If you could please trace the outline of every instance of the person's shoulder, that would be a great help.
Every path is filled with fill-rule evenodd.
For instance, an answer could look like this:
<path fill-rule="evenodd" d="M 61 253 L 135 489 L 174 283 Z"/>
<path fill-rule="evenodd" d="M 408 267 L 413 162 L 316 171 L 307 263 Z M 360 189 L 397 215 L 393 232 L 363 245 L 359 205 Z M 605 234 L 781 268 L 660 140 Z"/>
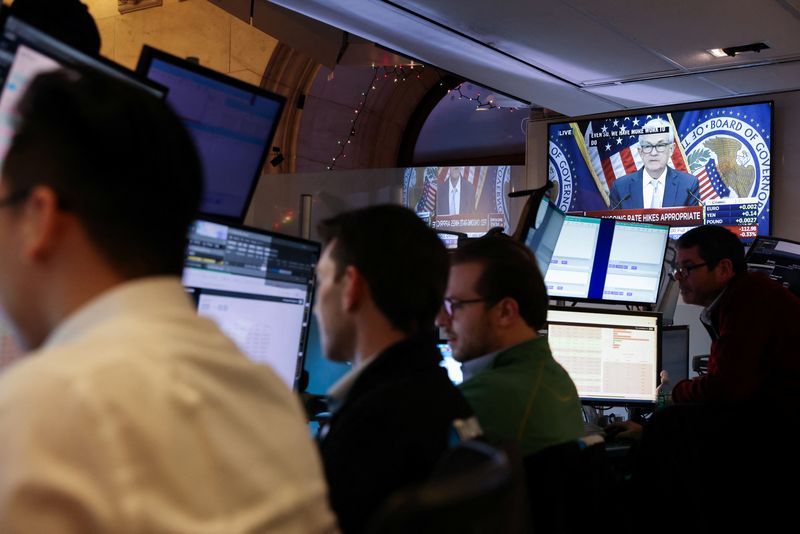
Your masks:
<path fill-rule="evenodd" d="M 697 177 L 690 173 L 685 172 L 669 167 L 670 172 L 676 177 L 684 181 L 691 182 L 696 182 L 698 181 Z"/>
<path fill-rule="evenodd" d="M 629 173 L 618 178 L 613 182 L 612 186 L 621 186 L 626 185 L 635 181 L 641 179 L 642 174 L 643 170 L 639 168 L 639 170 Z"/>
<path fill-rule="evenodd" d="M 800 306 L 800 298 L 779 283 L 760 272 L 748 272 L 732 283 L 738 294 L 745 294 L 749 297 L 760 299 L 767 298 L 770 300 L 779 299 L 795 306 Z"/>

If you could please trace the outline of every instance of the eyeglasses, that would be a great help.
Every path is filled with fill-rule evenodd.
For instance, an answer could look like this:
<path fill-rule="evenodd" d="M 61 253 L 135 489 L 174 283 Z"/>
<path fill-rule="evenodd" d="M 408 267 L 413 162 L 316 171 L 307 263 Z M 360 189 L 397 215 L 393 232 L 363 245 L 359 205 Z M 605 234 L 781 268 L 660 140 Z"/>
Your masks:
<path fill-rule="evenodd" d="M 476 303 L 489 301 L 491 299 L 485 298 L 468 299 L 462 300 L 448 297 L 444 299 L 443 304 L 444 310 L 448 316 L 453 317 L 454 312 L 459 309 L 466 305 Z"/>
<path fill-rule="evenodd" d="M 691 271 L 697 268 L 710 265 L 707 261 L 699 264 L 691 265 L 687 265 L 680 267 L 674 267 L 669 273 L 670 278 L 674 280 L 680 280 L 688 277 Z"/>
<path fill-rule="evenodd" d="M 658 153 L 663 153 L 666 149 L 672 145 L 672 143 L 661 143 L 653 145 L 646 143 L 640 143 L 640 149 L 645 153 L 652 153 L 654 148 Z"/>

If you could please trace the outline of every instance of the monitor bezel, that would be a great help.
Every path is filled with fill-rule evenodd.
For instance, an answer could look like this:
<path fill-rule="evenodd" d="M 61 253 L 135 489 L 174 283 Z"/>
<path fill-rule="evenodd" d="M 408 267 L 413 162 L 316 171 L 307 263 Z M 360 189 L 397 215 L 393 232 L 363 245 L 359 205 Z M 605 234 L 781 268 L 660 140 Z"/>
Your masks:
<path fill-rule="evenodd" d="M 570 312 L 616 315 L 617 316 L 643 316 L 656 318 L 656 324 L 657 332 L 656 336 L 657 344 L 657 350 L 655 370 L 655 380 L 656 388 L 659 384 L 659 378 L 662 365 L 662 337 L 664 329 L 661 312 L 641 311 L 601 308 L 576 307 L 568 306 L 550 306 L 547 310 Z M 655 406 L 657 399 L 657 394 L 653 400 L 640 400 L 594 397 L 583 397 L 578 394 L 582 404 L 594 406 L 617 406 L 640 407 L 651 407 Z M 546 324 L 549 344 L 549 319 Z"/>
<path fill-rule="evenodd" d="M 773 150 L 775 146 L 775 101 L 758 99 L 750 101 L 742 101 L 742 99 L 722 99 L 710 101 L 695 102 L 620 110 L 574 117 L 563 117 L 559 119 L 548 119 L 543 121 L 545 125 L 543 154 L 547 155 L 549 150 L 550 130 L 553 125 L 566 123 L 622 117 L 630 115 L 678 113 L 701 111 L 723 107 L 744 106 L 763 104 L 767 104 L 769 108 L 770 120 L 769 136 L 770 142 L 770 158 L 774 156 Z M 768 233 L 764 234 L 759 233 L 756 237 L 761 236 L 770 236 L 774 229 L 773 222 L 773 203 L 775 176 L 774 172 L 775 166 L 771 165 L 770 170 L 769 207 L 767 211 L 768 225 Z M 544 157 L 544 176 L 549 176 L 549 159 Z M 742 239 L 744 245 L 753 242 Z"/>
<path fill-rule="evenodd" d="M 225 226 L 274 238 L 282 239 L 292 242 L 312 246 L 315 251 L 318 264 L 322 251 L 322 246 L 320 242 L 294 236 L 274 231 L 238 223 L 233 223 L 223 217 L 201 215 L 192 220 L 192 225 L 199 221 L 208 222 Z M 316 269 L 313 269 L 309 288 L 310 294 L 308 301 L 307 315 L 304 319 L 306 323 L 302 333 L 302 357 L 298 359 L 294 381 L 292 389 L 297 392 L 302 378 L 308 351 L 308 339 L 316 292 L 317 281 L 316 276 Z M 184 264 L 181 274 L 185 268 L 185 260 L 186 250 L 184 250 Z M 187 248 L 188 244 L 189 228 L 187 228 Z M 194 298 L 197 305 L 195 294 Z"/>
<path fill-rule="evenodd" d="M 218 213 L 200 212 L 205 217 L 211 217 L 235 224 L 242 224 L 248 211 L 277 131 L 279 124 L 282 120 L 287 101 L 287 97 L 247 83 L 198 64 L 144 44 L 136 69 L 137 73 L 146 78 L 154 60 L 159 60 L 197 75 L 208 78 L 214 81 L 254 95 L 261 98 L 272 100 L 278 104 L 277 119 L 273 122 L 271 130 L 268 135 L 246 195 L 241 209 L 238 215 L 226 215 Z"/>

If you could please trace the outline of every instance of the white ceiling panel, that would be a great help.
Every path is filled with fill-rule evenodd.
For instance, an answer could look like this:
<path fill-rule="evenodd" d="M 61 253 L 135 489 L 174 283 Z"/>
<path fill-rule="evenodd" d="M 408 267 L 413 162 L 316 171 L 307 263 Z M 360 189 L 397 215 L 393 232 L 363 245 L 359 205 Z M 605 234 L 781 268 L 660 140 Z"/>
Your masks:
<path fill-rule="evenodd" d="M 279 0 L 275 3 L 493 89 L 567 115 L 583 115 L 633 107 L 690 102 L 741 95 L 800 88 L 800 13 L 797 0 L 702 0 L 695 2 L 646 2 L 630 0 L 497 0 L 493 3 L 475 0 L 399 1 L 373 0 Z M 715 59 L 706 52 L 707 48 L 743 45 L 761 40 L 773 48 L 762 53 Z M 737 68 L 757 64 L 761 67 Z"/>

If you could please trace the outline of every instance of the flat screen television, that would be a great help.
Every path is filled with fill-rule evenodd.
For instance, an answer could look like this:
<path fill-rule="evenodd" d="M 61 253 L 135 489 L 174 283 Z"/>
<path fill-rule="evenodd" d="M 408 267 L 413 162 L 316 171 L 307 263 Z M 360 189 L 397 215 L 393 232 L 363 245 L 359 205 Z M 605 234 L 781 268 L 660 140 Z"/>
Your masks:
<path fill-rule="evenodd" d="M 208 219 L 194 221 L 189 232 L 182 281 L 185 288 L 194 298 L 199 314 L 210 318 L 254 361 L 271 366 L 289 387 L 297 388 L 303 368 L 314 288 L 314 269 L 320 255 L 320 244 L 275 233 Z"/>
<path fill-rule="evenodd" d="M 204 197 L 201 204 L 201 213 L 212 216 L 224 217 L 237 223 L 243 220 L 259 178 L 285 104 L 284 97 L 150 47 L 144 46 L 136 71 L 168 88 L 167 101 L 185 124 L 196 144 L 203 168 L 205 187 Z"/>
<path fill-rule="evenodd" d="M 548 177 L 557 184 L 554 201 L 561 210 L 570 213 L 670 225 L 673 239 L 699 224 L 720 224 L 735 232 L 745 243 L 770 232 L 770 209 L 773 108 L 771 101 L 748 104 L 676 110 L 635 110 L 599 118 L 578 118 L 548 124 Z M 657 186 L 651 184 L 649 175 L 667 167 Z"/>
<path fill-rule="evenodd" d="M 456 248 L 459 234 L 464 234 L 468 237 L 480 237 L 493 227 L 501 227 L 508 232 L 510 228 L 508 207 L 506 197 L 511 188 L 512 172 L 522 168 L 506 165 L 494 166 L 433 166 L 404 169 L 403 205 L 413 210 L 435 230 L 452 233 L 439 233 L 440 237 L 448 248 Z"/>
<path fill-rule="evenodd" d="M 655 403 L 659 371 L 661 367 L 661 321 L 658 313 L 624 311 L 620 310 L 550 307 L 547 317 L 547 338 L 554 358 L 569 374 L 576 386 L 580 399 L 587 403 L 618 405 L 642 405 Z"/>
<path fill-rule="evenodd" d="M 745 259 L 750 271 L 762 272 L 800 297 L 800 243 L 786 239 L 774 237 L 759 237 L 751 244 Z"/>
<path fill-rule="evenodd" d="M 536 217 L 528 217 L 532 223 L 525 237 L 525 243 L 535 254 L 550 298 L 586 301 L 605 301 L 619 303 L 652 305 L 657 302 L 662 276 L 664 258 L 668 241 L 669 227 L 665 225 L 636 223 L 608 218 L 587 217 L 564 214 L 553 204 L 543 197 Z"/>

